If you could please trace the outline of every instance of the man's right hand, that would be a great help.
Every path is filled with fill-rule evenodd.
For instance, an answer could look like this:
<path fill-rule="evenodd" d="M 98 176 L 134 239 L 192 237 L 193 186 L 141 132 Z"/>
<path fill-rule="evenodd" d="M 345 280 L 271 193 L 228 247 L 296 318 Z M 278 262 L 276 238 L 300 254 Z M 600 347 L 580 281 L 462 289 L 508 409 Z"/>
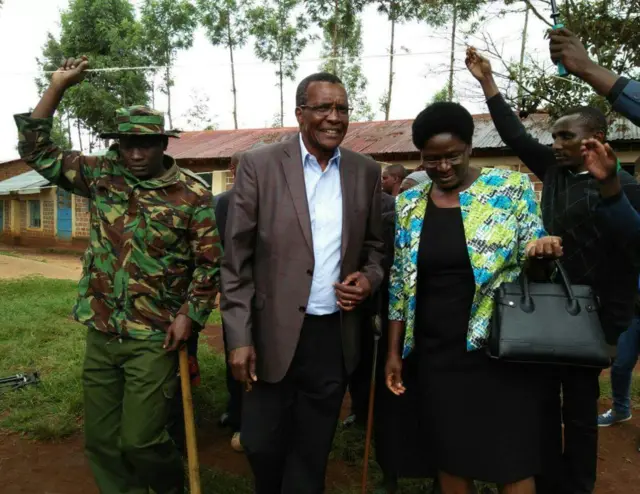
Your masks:
<path fill-rule="evenodd" d="M 247 346 L 234 349 L 229 354 L 228 360 L 232 371 L 233 377 L 238 381 L 250 384 L 252 382 L 257 381 L 256 370 L 256 354 L 253 346 Z"/>
<path fill-rule="evenodd" d="M 466 52 L 466 56 L 465 63 L 470 73 L 481 83 L 485 82 L 493 78 L 492 68 L 489 60 L 481 55 L 474 47 L 469 47 Z"/>
<path fill-rule="evenodd" d="M 64 61 L 63 65 L 56 71 L 52 74 L 51 85 L 63 90 L 65 90 L 77 84 L 83 80 L 86 74 L 85 72 L 89 67 L 89 62 L 87 56 L 82 56 L 80 59 L 70 58 Z"/>

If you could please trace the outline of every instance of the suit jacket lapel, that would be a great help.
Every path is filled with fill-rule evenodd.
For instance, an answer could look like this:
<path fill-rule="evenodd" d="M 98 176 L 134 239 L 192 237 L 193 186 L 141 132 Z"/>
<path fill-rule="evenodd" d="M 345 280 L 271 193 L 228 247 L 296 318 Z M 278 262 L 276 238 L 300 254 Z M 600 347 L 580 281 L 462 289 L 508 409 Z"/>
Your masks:
<path fill-rule="evenodd" d="M 341 253 L 341 258 L 344 260 L 348 245 L 350 226 L 350 220 L 353 214 L 351 203 L 352 195 L 356 189 L 355 169 L 353 164 L 343 151 L 340 163 L 340 170 L 343 210 L 342 215 L 343 219 L 342 228 Z"/>
<path fill-rule="evenodd" d="M 281 163 L 283 167 L 286 180 L 302 230 L 304 237 L 309 248 L 313 251 L 313 247 L 310 216 L 305 184 L 303 167 L 299 141 L 299 133 L 287 142 L 284 148 L 284 155 Z"/>

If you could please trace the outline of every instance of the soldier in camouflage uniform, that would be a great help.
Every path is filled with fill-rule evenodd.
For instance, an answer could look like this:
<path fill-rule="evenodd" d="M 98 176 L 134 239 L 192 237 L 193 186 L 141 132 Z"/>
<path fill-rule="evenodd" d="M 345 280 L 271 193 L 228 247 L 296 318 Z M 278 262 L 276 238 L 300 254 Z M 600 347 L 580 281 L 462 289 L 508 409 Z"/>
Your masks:
<path fill-rule="evenodd" d="M 214 216 L 212 195 L 196 176 L 178 167 L 172 158 L 164 154 L 169 137 L 177 137 L 174 133 L 164 131 L 164 114 L 144 107 L 135 107 L 117 111 L 117 132 L 102 136 L 120 140 L 104 157 L 94 157 L 61 150 L 51 141 L 52 118 L 66 90 L 82 80 L 89 61 L 69 59 L 53 76 L 50 85 L 32 114 L 15 116 L 19 132 L 19 148 L 22 158 L 43 176 L 60 187 L 91 200 L 90 244 L 86 252 L 74 313 L 75 319 L 88 326 L 86 356 L 83 370 L 86 452 L 99 489 L 104 494 L 149 494 L 149 487 L 158 494 L 182 493 L 184 482 L 183 465 L 179 454 L 166 429 L 171 402 L 179 389 L 176 351 L 197 327 L 202 327 L 210 314 L 219 285 L 219 261 L 221 250 Z"/>

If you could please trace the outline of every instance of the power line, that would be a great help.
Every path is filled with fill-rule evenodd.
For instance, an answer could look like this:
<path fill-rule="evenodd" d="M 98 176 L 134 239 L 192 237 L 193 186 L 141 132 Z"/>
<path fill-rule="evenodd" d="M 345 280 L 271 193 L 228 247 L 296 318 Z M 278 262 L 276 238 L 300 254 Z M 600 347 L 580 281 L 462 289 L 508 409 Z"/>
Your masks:
<path fill-rule="evenodd" d="M 87 73 L 105 73 L 125 71 L 157 71 L 166 69 L 167 65 L 148 65 L 146 66 L 134 66 L 112 67 L 89 69 L 86 70 Z M 394 53 L 394 58 L 424 56 L 449 54 L 448 50 L 444 51 L 418 52 L 400 52 Z M 313 58 L 296 60 L 297 63 L 302 63 L 323 62 L 336 60 L 341 61 L 344 57 L 325 57 L 323 58 Z M 24 72 L 0 72 L 1 76 L 14 75 L 33 75 L 52 74 L 56 71 L 48 71 Z M 348 57 L 352 60 L 361 60 L 387 58 L 391 55 L 386 54 L 365 55 L 358 57 Z M 247 62 L 235 62 L 233 66 L 241 66 L 262 65 L 266 63 L 262 61 L 249 61 Z M 232 64 L 228 62 L 209 64 L 205 67 L 230 67 Z M 194 63 L 188 65 L 182 64 L 171 65 L 172 69 L 178 68 L 195 67 Z M 50 60 L 49 63 L 57 63 Z"/>

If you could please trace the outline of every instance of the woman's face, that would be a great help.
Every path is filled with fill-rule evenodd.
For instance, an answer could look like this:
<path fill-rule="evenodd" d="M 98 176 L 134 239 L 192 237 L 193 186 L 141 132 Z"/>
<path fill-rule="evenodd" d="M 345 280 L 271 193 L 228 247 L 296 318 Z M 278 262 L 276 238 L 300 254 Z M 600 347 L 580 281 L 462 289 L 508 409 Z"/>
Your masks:
<path fill-rule="evenodd" d="M 434 135 L 434 136 L 427 140 L 421 151 L 422 161 L 422 166 L 429 176 L 435 185 L 444 190 L 455 189 L 461 185 L 466 177 L 469 169 L 469 158 L 471 150 L 471 146 L 467 144 L 455 135 L 448 133 Z"/>

